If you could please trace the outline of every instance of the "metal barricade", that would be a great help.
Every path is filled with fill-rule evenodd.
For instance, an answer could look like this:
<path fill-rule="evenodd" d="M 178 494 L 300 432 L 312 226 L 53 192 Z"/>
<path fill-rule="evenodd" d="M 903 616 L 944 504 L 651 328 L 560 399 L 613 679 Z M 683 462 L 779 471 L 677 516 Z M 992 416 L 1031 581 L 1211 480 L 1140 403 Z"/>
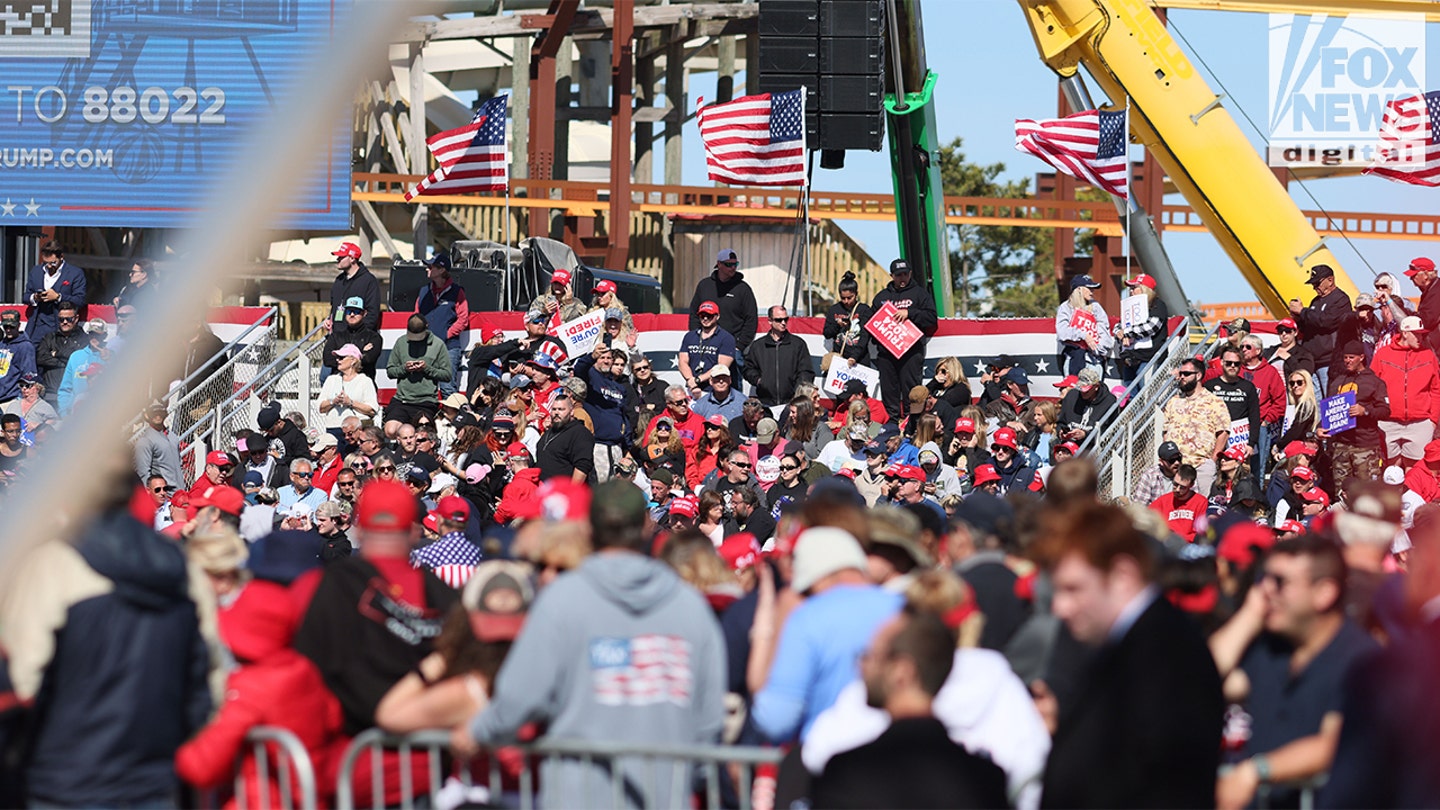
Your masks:
<path fill-rule="evenodd" d="M 1139 377 L 1129 385 L 1114 407 L 1099 422 L 1104 428 L 1088 434 L 1079 451 L 1094 460 L 1099 476 L 1099 494 L 1105 499 L 1128 498 L 1136 473 L 1153 463 L 1163 432 L 1163 405 L 1175 391 L 1168 381 L 1181 361 L 1198 354 L 1206 357 L 1213 346 L 1219 325 L 1212 327 L 1201 341 L 1201 349 L 1197 352 L 1189 333 L 1190 325 L 1188 318 L 1174 330 Z"/>
<path fill-rule="evenodd" d="M 316 810 L 318 804 L 316 775 L 313 764 L 303 743 L 289 730 L 277 727 L 261 726 L 250 729 L 246 736 L 245 743 L 255 763 L 259 797 L 247 796 L 245 769 L 241 765 L 245 756 L 245 750 L 241 755 L 234 784 L 236 804 L 242 810 L 252 808 L 291 810 Z M 280 795 L 277 803 L 270 794 L 271 784 L 270 776 L 272 749 L 274 753 L 276 778 Z"/>
<path fill-rule="evenodd" d="M 608 776 L 609 805 L 614 808 L 633 806 L 637 787 L 646 797 L 664 794 L 681 798 L 691 794 L 697 772 L 703 784 L 703 806 L 709 810 L 720 810 L 722 782 L 731 775 L 731 767 L 741 787 L 735 791 L 740 810 L 751 810 L 749 786 L 757 766 L 778 764 L 784 754 L 780 749 L 725 746 L 668 746 L 544 739 L 533 743 L 510 746 L 524 754 L 515 801 L 522 810 L 534 810 L 537 797 L 536 763 L 577 762 L 586 767 L 599 766 Z M 357 764 L 363 755 L 372 758 L 372 807 L 383 807 L 385 788 L 381 758 L 387 749 L 400 753 L 400 808 L 413 810 L 417 796 L 412 754 L 418 751 L 428 752 L 427 796 L 440 792 L 448 775 L 443 765 L 450 741 L 449 730 L 431 730 L 398 737 L 373 728 L 356 736 L 343 755 L 338 775 L 336 805 L 339 810 L 352 810 L 356 807 L 353 781 Z M 620 760 L 648 762 L 649 784 L 637 786 L 622 776 L 620 768 L 610 766 Z M 487 783 L 489 802 L 498 803 L 505 794 L 499 757 L 491 755 Z M 605 806 L 604 796 L 586 795 L 582 802 L 589 807 Z M 465 786 L 473 785 L 469 769 L 461 767 L 456 775 Z"/>
<path fill-rule="evenodd" d="M 316 425 L 320 416 L 317 405 L 320 384 L 319 377 L 324 343 L 321 324 L 315 327 L 298 342 L 260 368 L 247 375 L 243 384 L 238 377 L 218 404 L 209 404 L 205 413 L 178 436 L 181 445 L 186 448 L 182 463 L 192 482 L 204 468 L 203 458 L 210 450 L 223 446 L 230 435 L 241 428 L 253 428 L 259 411 L 268 401 L 279 401 L 283 412 L 298 411 L 305 416 L 308 425 Z"/>
<path fill-rule="evenodd" d="M 172 387 L 162 399 L 170 414 L 170 428 L 176 435 L 186 435 L 196 423 L 203 422 L 213 405 L 234 394 L 235 386 L 249 383 L 260 369 L 266 366 L 274 357 L 278 325 L 278 310 L 271 306 L 266 313 L 225 346 L 221 353 L 226 359 L 216 368 L 208 360 L 177 385 Z"/>

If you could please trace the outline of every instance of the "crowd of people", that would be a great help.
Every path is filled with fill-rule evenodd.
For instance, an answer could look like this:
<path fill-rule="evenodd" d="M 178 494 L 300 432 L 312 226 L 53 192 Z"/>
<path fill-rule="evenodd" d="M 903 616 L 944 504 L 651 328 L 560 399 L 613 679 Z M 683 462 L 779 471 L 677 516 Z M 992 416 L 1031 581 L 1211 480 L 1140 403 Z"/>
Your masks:
<path fill-rule="evenodd" d="M 1389 275 L 1352 305 L 1323 264 L 1312 269 L 1313 303 L 1294 302 L 1272 348 L 1237 319 L 1211 356 L 1183 360 L 1171 381 L 1159 451 L 1125 498 L 1103 497 L 1083 444 L 1123 408 L 1105 378 L 1135 379 L 1155 357 L 1169 319 L 1154 295 L 1148 321 L 1113 328 L 1082 275 L 1056 317 L 1061 390 L 1033 398 L 1027 370 L 1000 353 L 972 383 L 958 357 L 929 357 L 925 336 L 896 358 L 862 328 L 881 309 L 933 335 L 935 307 L 902 259 L 869 305 L 849 276 L 825 318 L 826 364 L 868 364 L 880 371 L 878 397 L 857 379 L 834 398 L 820 395 L 816 365 L 781 305 L 761 312 L 731 250 L 698 287 L 678 356 L 680 384 L 666 384 L 636 346 L 635 326 L 613 283 L 600 281 L 583 304 L 563 269 L 524 314 L 522 336 L 486 327 L 467 356 L 468 307 L 442 253 L 388 359 L 376 329 L 380 294 L 353 243 L 341 245 L 315 422 L 272 402 L 186 474 L 166 407 L 148 408 L 126 454 L 92 461 L 108 493 L 71 542 L 43 540 L 21 557 L 0 597 L 0 743 L 7 747 L 0 801 L 34 806 L 176 806 L 215 790 L 226 801 L 237 770 L 250 802 L 282 776 L 256 763 L 244 736 L 259 725 L 293 731 L 315 765 L 323 802 L 332 800 L 344 750 L 363 729 L 451 731 L 450 773 L 502 774 L 501 796 L 477 787 L 430 798 L 439 807 L 514 802 L 524 758 L 511 744 L 543 738 L 598 744 L 772 746 L 785 754 L 777 768 L 719 772 L 720 785 L 651 779 L 642 761 L 558 757 L 537 773 L 542 807 L 608 804 L 616 784 L 626 806 L 677 806 L 715 786 L 726 805 L 843 807 L 1294 806 L 1316 789 L 1320 806 L 1390 806 L 1440 803 L 1440 772 L 1431 767 L 1440 583 L 1440 369 L 1432 336 L 1440 310 L 1434 263 L 1417 258 L 1406 273 L 1424 293 L 1414 314 Z M 391 751 L 356 761 L 355 799 L 394 805 L 426 781 L 400 779 L 402 759 L 428 774 L 427 753 Z M 33 448 L 35 397 L 0 418 L 0 470 Z M 553 328 L 593 307 L 606 310 L 604 334 L 592 353 L 569 357 Z M 383 366 L 396 386 L 382 404 L 374 375 Z"/>

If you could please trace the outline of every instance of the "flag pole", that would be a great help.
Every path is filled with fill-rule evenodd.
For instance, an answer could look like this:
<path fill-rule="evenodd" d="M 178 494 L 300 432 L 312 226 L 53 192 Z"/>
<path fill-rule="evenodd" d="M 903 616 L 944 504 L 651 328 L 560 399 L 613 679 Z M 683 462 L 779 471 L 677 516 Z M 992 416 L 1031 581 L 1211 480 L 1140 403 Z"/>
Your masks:
<path fill-rule="evenodd" d="M 1130 99 L 1127 92 L 1124 124 L 1125 130 L 1123 134 L 1125 147 L 1126 191 L 1125 220 L 1123 224 L 1122 234 L 1124 243 L 1123 247 L 1126 261 L 1125 277 L 1127 283 L 1132 279 L 1131 268 L 1130 227 L 1131 214 L 1133 210 L 1133 189 L 1132 164 L 1129 157 L 1129 133 Z"/>

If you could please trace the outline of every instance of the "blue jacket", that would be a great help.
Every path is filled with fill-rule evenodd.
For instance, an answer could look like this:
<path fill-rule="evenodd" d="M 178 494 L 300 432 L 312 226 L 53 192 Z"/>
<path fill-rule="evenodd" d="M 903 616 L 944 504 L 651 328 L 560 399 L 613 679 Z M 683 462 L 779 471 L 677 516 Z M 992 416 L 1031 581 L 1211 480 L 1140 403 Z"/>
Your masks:
<path fill-rule="evenodd" d="M 417 299 L 416 312 L 424 317 L 431 332 L 445 342 L 447 349 L 464 349 L 466 342 L 466 331 L 463 327 L 454 338 L 448 337 L 449 331 L 459 318 L 464 317 L 468 318 L 468 304 L 464 291 L 458 283 L 452 280 L 450 284 L 436 296 L 431 285 L 427 283 L 421 290 Z"/>
<path fill-rule="evenodd" d="M 90 347 L 88 344 L 73 353 L 68 360 L 57 394 L 57 410 L 62 418 L 70 414 L 76 402 L 88 388 L 90 377 L 80 375 L 92 364 L 102 364 L 100 353 Z"/>
<path fill-rule="evenodd" d="M 54 302 L 38 303 L 35 296 L 46 288 L 44 282 L 44 267 L 38 264 L 29 270 L 23 299 L 27 306 L 26 315 L 26 335 L 32 343 L 37 344 L 46 336 L 58 328 L 58 309 L 61 302 L 70 302 L 79 307 L 83 319 L 87 287 L 84 272 L 78 267 L 62 261 L 58 279 L 52 288 L 59 294 L 60 298 Z"/>
<path fill-rule="evenodd" d="M 0 402 L 16 398 L 20 395 L 19 384 L 22 375 L 37 373 L 35 358 L 35 346 L 25 335 L 19 335 L 12 341 L 7 341 L 0 337 L 0 352 L 10 352 L 8 367 L 0 375 Z M 0 367 L 5 364 L 0 361 Z"/>
<path fill-rule="evenodd" d="M 0 619 L 18 697 L 34 701 L 29 752 L 24 774 L 29 803 L 73 807 L 148 805 L 173 799 L 178 783 L 173 762 L 176 749 L 206 722 L 210 704 L 206 678 L 208 655 L 199 630 L 196 607 L 189 597 L 186 561 L 180 546 L 163 538 L 121 510 L 101 515 L 82 531 L 74 547 L 56 541 L 37 547 L 20 562 L 20 591 Z"/>
<path fill-rule="evenodd" d="M 585 355 L 577 359 L 574 368 L 574 375 L 584 380 L 587 386 L 586 411 L 593 423 L 595 440 L 602 443 L 613 444 L 622 443 L 629 431 L 624 407 L 625 387 L 611 376 L 594 369 L 595 359 L 593 355 Z"/>

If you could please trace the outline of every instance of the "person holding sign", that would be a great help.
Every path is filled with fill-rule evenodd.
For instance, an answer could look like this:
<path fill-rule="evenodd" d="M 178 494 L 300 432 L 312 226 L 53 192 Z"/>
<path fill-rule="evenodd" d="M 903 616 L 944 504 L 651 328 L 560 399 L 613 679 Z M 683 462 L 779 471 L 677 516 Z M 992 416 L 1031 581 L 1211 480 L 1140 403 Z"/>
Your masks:
<path fill-rule="evenodd" d="M 698 308 L 699 327 L 686 333 L 683 339 L 677 356 L 679 371 L 692 398 L 699 398 L 704 391 L 709 388 L 713 369 L 719 366 L 731 367 L 737 355 L 736 340 L 730 333 L 719 327 L 720 308 L 716 302 L 707 300 L 701 303 Z"/>
<path fill-rule="evenodd" d="M 1328 439 L 1334 481 L 1341 487 L 1345 487 L 1350 479 L 1374 480 L 1379 478 L 1381 470 L 1383 439 L 1378 422 L 1390 419 L 1387 385 L 1365 365 L 1365 351 L 1363 342 L 1352 338 L 1341 347 L 1343 366 L 1332 373 L 1326 402 L 1321 405 L 1321 426 L 1316 432 L 1320 437 Z M 1354 403 L 1344 413 L 1354 421 L 1354 426 L 1347 429 L 1337 429 L 1329 419 L 1331 409 L 1325 406 L 1335 398 L 1344 395 L 1354 396 Z"/>
<path fill-rule="evenodd" d="M 1242 357 L 1241 351 L 1233 346 L 1227 346 L 1220 352 L 1221 376 L 1204 383 L 1205 388 L 1218 397 L 1227 407 L 1231 421 L 1228 447 L 1245 446 L 1247 459 L 1255 454 L 1260 433 L 1259 401 L 1258 390 L 1252 382 L 1241 377 Z"/>
<path fill-rule="evenodd" d="M 887 413 L 895 416 L 903 412 L 906 394 L 917 385 L 922 384 L 928 336 L 933 334 L 938 326 L 938 318 L 933 298 L 914 278 L 912 267 L 907 260 L 900 258 L 890 264 L 891 283 L 877 293 L 872 302 L 872 309 L 878 313 L 888 302 L 894 311 L 891 317 L 895 323 L 911 323 L 925 335 L 899 355 L 882 347 L 877 353 L 876 364 L 880 375 L 881 398 Z"/>
<path fill-rule="evenodd" d="M 1093 290 L 1102 287 L 1088 275 L 1080 275 L 1071 279 L 1069 298 L 1058 307 L 1055 321 L 1059 355 L 1064 374 L 1077 374 L 1087 366 L 1104 366 L 1105 359 L 1113 345 L 1109 319 L 1101 305 L 1095 300 Z"/>
<path fill-rule="evenodd" d="M 1127 385 L 1138 377 L 1165 341 L 1168 334 L 1169 312 L 1164 300 L 1156 295 L 1156 283 L 1153 277 L 1143 273 L 1125 282 L 1130 294 L 1122 302 L 1122 315 L 1117 334 L 1121 347 L 1119 357 L 1122 382 Z"/>

